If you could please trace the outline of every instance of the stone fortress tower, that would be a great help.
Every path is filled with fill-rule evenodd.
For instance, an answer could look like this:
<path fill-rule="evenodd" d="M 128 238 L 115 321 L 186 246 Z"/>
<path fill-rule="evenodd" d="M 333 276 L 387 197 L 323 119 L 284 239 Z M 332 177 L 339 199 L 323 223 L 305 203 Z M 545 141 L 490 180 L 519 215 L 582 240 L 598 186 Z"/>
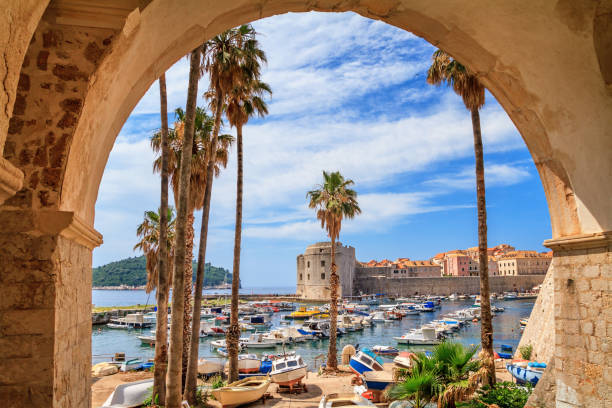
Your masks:
<path fill-rule="evenodd" d="M 307 247 L 304 253 L 297 256 L 297 285 L 296 294 L 303 299 L 320 300 L 325 300 L 330 298 L 330 292 L 329 281 L 331 270 L 331 242 L 319 242 Z M 336 258 L 337 272 L 340 278 L 340 284 L 338 296 L 346 295 L 350 296 L 353 292 L 353 288 L 354 274 L 356 262 L 355 253 L 355 248 L 350 246 L 343 246 L 340 242 L 336 242 Z"/>

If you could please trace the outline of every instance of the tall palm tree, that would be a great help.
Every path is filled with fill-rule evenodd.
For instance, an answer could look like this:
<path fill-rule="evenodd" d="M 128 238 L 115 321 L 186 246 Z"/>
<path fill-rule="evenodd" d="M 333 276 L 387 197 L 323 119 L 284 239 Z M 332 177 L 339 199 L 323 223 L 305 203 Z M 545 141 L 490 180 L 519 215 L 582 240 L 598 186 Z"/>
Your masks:
<path fill-rule="evenodd" d="M 240 272 L 240 263 L 242 220 L 243 182 L 243 127 L 254 114 L 262 117 L 268 113 L 267 105 L 263 98 L 266 93 L 271 95 L 272 91 L 267 83 L 260 81 L 258 77 L 253 77 L 253 73 L 250 68 L 252 61 L 243 61 L 243 68 L 245 77 L 242 83 L 232 89 L 227 98 L 228 99 L 226 111 L 230 124 L 236 128 L 237 140 L 237 166 L 235 236 L 234 244 L 230 325 L 233 331 L 239 331 L 238 314 Z M 229 358 L 229 379 L 231 383 L 238 379 L 238 348 L 237 339 L 230 339 L 237 344 L 228 344 Z M 265 61 L 265 54 L 251 53 L 249 55 L 261 60 Z M 257 40 L 253 39 L 245 43 L 246 47 L 257 46 Z"/>
<path fill-rule="evenodd" d="M 322 228 L 325 228 L 331 241 L 331 262 L 330 285 L 330 337 L 327 362 L 327 367 L 332 370 L 337 370 L 337 346 L 336 342 L 337 328 L 337 312 L 338 287 L 340 283 L 335 260 L 336 241 L 341 231 L 342 220 L 346 218 L 350 219 L 361 212 L 356 199 L 357 193 L 348 187 L 355 183 L 351 180 L 346 180 L 338 171 L 330 173 L 323 171 L 324 182 L 315 189 L 308 192 L 309 207 L 317 210 L 316 217 L 320 220 Z"/>
<path fill-rule="evenodd" d="M 157 396 L 158 401 L 165 401 L 166 376 L 168 355 L 167 342 L 167 328 L 169 289 L 170 278 L 168 271 L 169 263 L 167 248 L 162 246 L 159 251 L 159 259 L 157 288 L 156 341 L 154 368 L 154 377 L 153 396 Z M 168 240 L 172 241 L 174 237 L 168 238 L 168 224 L 169 218 L 167 214 L 168 208 L 168 160 L 169 154 L 167 98 L 165 73 L 159 77 L 161 126 L 160 133 L 161 155 L 161 181 L 159 235 L 162 242 Z"/>
<path fill-rule="evenodd" d="M 174 210 L 171 206 L 166 209 L 167 231 L 166 244 L 165 248 L 159 245 L 163 241 L 160 234 L 161 226 L 161 208 L 158 212 L 152 211 L 145 211 L 143 222 L 139 224 L 136 231 L 140 241 L 134 246 L 134 250 L 138 250 L 142 251 L 145 257 L 147 275 L 146 294 L 157 288 L 159 277 L 159 266 L 160 252 L 165 249 L 167 260 L 171 255 L 174 236 Z"/>
<path fill-rule="evenodd" d="M 210 81 L 209 90 L 206 95 L 210 102 L 211 108 L 215 116 L 215 121 L 211 146 L 211 151 L 215 154 L 222 117 L 229 93 L 246 80 L 245 70 L 249 70 L 251 78 L 258 78 L 260 74 L 260 66 L 259 61 L 265 61 L 265 54 L 256 46 L 258 42 L 254 42 L 256 31 L 249 25 L 242 26 L 225 31 L 207 42 L 205 57 L 201 69 L 208 74 Z M 207 240 L 210 205 L 210 199 L 212 192 L 213 157 L 207 167 L 207 177 L 211 182 L 205 193 L 201 237 L 202 269 L 205 261 L 205 248 Z M 240 332 L 237 322 L 237 313 L 232 313 L 231 321 L 237 324 L 230 324 L 227 336 L 228 351 L 232 357 L 229 361 L 236 361 L 238 350 L 238 343 Z M 239 280 L 233 277 L 232 285 L 239 284 Z"/>
<path fill-rule="evenodd" d="M 200 322 L 203 284 L 204 278 L 204 267 L 205 248 L 209 211 L 203 211 L 198 258 L 194 296 L 194 308 L 191 333 L 192 332 L 184 390 L 184 397 L 190 403 L 195 403 L 196 399 L 197 371 L 198 362 Z M 202 167 L 207 170 L 209 161 L 214 160 L 213 165 L 214 169 L 213 173 L 215 177 L 219 176 L 221 169 L 227 166 L 229 155 L 229 151 L 234 140 L 233 136 L 225 134 L 218 136 L 218 141 L 214 155 L 212 153 L 212 131 L 214 127 L 214 118 L 206 114 L 204 109 L 198 108 L 196 114 L 196 121 L 194 141 L 202 159 Z M 204 180 L 200 180 L 205 184 L 205 195 L 212 190 L 212 178 L 208 178 L 207 173 L 204 173 Z"/>
<path fill-rule="evenodd" d="M 166 408 L 180 408 L 182 400 L 182 369 L 185 286 L 190 286 L 191 282 L 185 285 L 186 257 L 191 264 L 191 255 L 186 250 L 186 234 L 190 186 L 190 181 L 194 128 L 196 109 L 201 49 L 198 47 L 190 53 L 190 68 L 189 79 L 181 156 L 179 171 L 176 230 L 175 243 L 172 308 L 172 321 L 170 339 L 169 359 L 166 383 L 166 395 L 165 404 Z"/>
<path fill-rule="evenodd" d="M 438 85 L 445 83 L 451 87 L 462 99 L 466 108 L 470 111 L 472 121 L 474 144 L 477 197 L 479 256 L 479 265 L 481 308 L 481 334 L 482 356 L 483 365 L 489 371 L 484 379 L 484 384 L 491 385 L 495 383 L 495 373 L 493 347 L 493 331 L 490 300 L 489 275 L 488 271 L 487 230 L 483 149 L 479 111 L 485 102 L 485 92 L 484 87 L 474 73 L 443 51 L 438 49 L 434 53 L 432 57 L 432 64 L 428 71 L 427 78 L 428 83 Z"/>

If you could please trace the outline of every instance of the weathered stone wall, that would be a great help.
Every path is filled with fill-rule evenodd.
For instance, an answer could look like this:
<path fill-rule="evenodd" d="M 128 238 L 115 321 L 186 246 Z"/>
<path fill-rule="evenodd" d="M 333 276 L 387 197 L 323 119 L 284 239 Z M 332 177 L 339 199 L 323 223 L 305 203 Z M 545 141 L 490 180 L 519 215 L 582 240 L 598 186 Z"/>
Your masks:
<path fill-rule="evenodd" d="M 449 295 L 454 293 L 465 294 L 475 294 L 479 292 L 479 277 L 451 277 L 429 278 L 389 278 L 357 277 L 354 282 L 354 295 L 382 293 L 395 296 L 408 296 L 418 294 Z M 489 277 L 491 292 L 499 293 L 509 291 L 515 291 L 528 290 L 544 282 L 545 275 L 530 275 L 528 276 L 493 276 Z"/>
<path fill-rule="evenodd" d="M 533 348 L 531 359 L 550 364 L 553 358 L 555 339 L 554 306 L 554 261 L 549 269 L 529 318 L 529 322 L 524 331 L 515 353 L 515 358 L 520 358 L 520 347 L 530 344 Z"/>
<path fill-rule="evenodd" d="M 331 242 L 320 242 L 307 247 L 305 253 L 297 257 L 297 274 L 296 278 L 297 284 L 296 293 L 304 299 L 315 300 L 326 300 L 330 298 L 329 282 L 331 271 Z M 336 258 L 337 272 L 340 278 L 339 296 L 345 296 L 353 292 L 354 275 L 355 265 L 355 251 L 353 247 L 347 246 L 337 243 L 336 252 Z M 321 267 L 321 262 L 326 263 Z M 323 278 L 321 274 L 325 274 Z"/>

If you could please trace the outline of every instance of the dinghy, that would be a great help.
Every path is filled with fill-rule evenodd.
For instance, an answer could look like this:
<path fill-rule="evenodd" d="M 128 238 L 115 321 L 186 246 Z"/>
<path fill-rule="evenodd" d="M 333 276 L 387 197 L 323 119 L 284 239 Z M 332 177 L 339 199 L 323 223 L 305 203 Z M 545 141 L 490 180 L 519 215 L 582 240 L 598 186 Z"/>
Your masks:
<path fill-rule="evenodd" d="M 518 384 L 525 384 L 528 382 L 535 386 L 543 374 L 542 367 L 522 367 L 517 364 L 507 364 L 506 368 L 515 379 Z"/>
<path fill-rule="evenodd" d="M 372 346 L 372 350 L 376 355 L 381 356 L 393 357 L 398 355 L 399 351 L 398 349 L 390 346 L 377 345 L 373 347 Z"/>
<path fill-rule="evenodd" d="M 153 379 L 148 379 L 135 382 L 122 384 L 118 385 L 113 392 L 104 403 L 102 407 L 128 408 L 135 407 L 140 407 L 143 403 L 152 393 Z"/>
<path fill-rule="evenodd" d="M 406 352 L 400 352 L 398 356 L 394 358 L 393 363 L 401 368 L 411 368 L 412 362 L 412 358 L 415 354 L 414 353 Z"/>
<path fill-rule="evenodd" d="M 334 393 L 323 396 L 319 404 L 319 408 L 351 407 L 362 406 L 371 407 L 376 406 L 371 402 L 358 394 L 338 394 Z"/>
<path fill-rule="evenodd" d="M 247 404 L 258 400 L 265 394 L 270 384 L 270 379 L 267 377 L 249 377 L 230 384 L 228 386 L 219 388 L 212 390 L 212 393 L 216 400 L 220 402 L 223 408 L 236 407 L 240 405 Z"/>
<path fill-rule="evenodd" d="M 356 353 L 351 359 L 349 363 L 351 370 L 357 374 L 361 374 L 367 371 L 383 371 L 383 363 L 382 359 L 374 354 L 369 348 L 364 348 Z"/>
<path fill-rule="evenodd" d="M 367 386 L 368 390 L 372 390 L 381 391 L 386 389 L 389 385 L 396 384 L 397 381 L 395 380 L 392 371 L 367 371 L 362 374 L 363 379 Z"/>
<path fill-rule="evenodd" d="M 295 384 L 299 383 L 307 374 L 307 366 L 299 355 L 292 356 L 288 356 L 276 359 L 272 363 L 272 369 L 270 373 L 272 381 L 277 384 L 290 387 Z"/>

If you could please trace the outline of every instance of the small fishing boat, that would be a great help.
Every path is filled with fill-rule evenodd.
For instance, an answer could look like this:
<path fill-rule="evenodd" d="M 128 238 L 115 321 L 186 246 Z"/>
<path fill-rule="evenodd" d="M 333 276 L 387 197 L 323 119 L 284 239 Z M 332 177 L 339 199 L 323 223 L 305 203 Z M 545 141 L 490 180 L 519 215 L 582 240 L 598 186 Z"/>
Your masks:
<path fill-rule="evenodd" d="M 271 382 L 269 378 L 265 376 L 260 377 L 249 377 L 230 384 L 227 386 L 212 390 L 212 393 L 216 400 L 220 402 L 223 408 L 235 407 L 241 405 L 253 402 L 259 400 L 266 392 Z"/>
<path fill-rule="evenodd" d="M 350 360 L 349 365 L 352 371 L 353 371 L 357 374 L 361 374 L 367 371 L 383 371 L 383 363 L 382 359 L 375 354 L 368 348 L 363 349 L 358 351 Z"/>
<path fill-rule="evenodd" d="M 137 336 L 137 338 L 141 341 L 141 345 L 150 347 L 154 347 L 155 346 L 156 338 L 155 336 Z"/>
<path fill-rule="evenodd" d="M 398 355 L 399 351 L 398 349 L 390 346 L 376 345 L 371 349 L 376 355 L 381 356 L 393 357 Z"/>
<path fill-rule="evenodd" d="M 202 358 L 198 359 L 198 373 L 205 376 L 209 376 L 214 374 L 223 372 L 224 365 L 222 363 Z"/>
<path fill-rule="evenodd" d="M 272 363 L 272 369 L 270 373 L 272 381 L 277 384 L 290 387 L 300 382 L 307 374 L 307 366 L 299 355 L 295 355 L 293 356 L 288 356 L 276 359 Z"/>
<path fill-rule="evenodd" d="M 401 368 L 411 368 L 412 364 L 412 358 L 415 354 L 414 353 L 406 352 L 400 352 L 398 356 L 394 358 L 393 363 Z"/>
<path fill-rule="evenodd" d="M 394 379 L 393 372 L 384 370 L 385 371 L 368 371 L 363 373 L 362 376 L 366 385 L 369 390 L 374 390 L 381 391 L 386 389 L 390 385 L 397 383 L 398 382 Z"/>
<path fill-rule="evenodd" d="M 120 371 L 125 372 L 136 369 L 137 368 L 141 366 L 144 362 L 142 359 L 138 358 L 132 358 L 134 359 L 130 359 L 123 362 L 122 363 L 120 367 Z"/>
<path fill-rule="evenodd" d="M 358 394 L 339 394 L 336 393 L 323 396 L 319 404 L 319 408 L 351 407 L 360 406 L 374 407 L 375 405 L 371 402 Z"/>
<path fill-rule="evenodd" d="M 140 381 L 122 384 L 115 387 L 115 389 L 101 407 L 116 407 L 129 408 L 142 406 L 145 400 L 150 396 L 153 385 L 153 378 Z"/>
<path fill-rule="evenodd" d="M 544 367 L 522 367 L 517 364 L 507 364 L 506 368 L 511 375 L 515 378 L 518 384 L 525 384 L 528 382 L 535 386 L 543 374 L 543 371 L 540 371 L 547 366 L 543 363 Z"/>
<path fill-rule="evenodd" d="M 261 365 L 261 360 L 254 354 L 239 354 L 238 357 L 238 371 L 241 373 L 254 373 L 259 372 Z"/>

